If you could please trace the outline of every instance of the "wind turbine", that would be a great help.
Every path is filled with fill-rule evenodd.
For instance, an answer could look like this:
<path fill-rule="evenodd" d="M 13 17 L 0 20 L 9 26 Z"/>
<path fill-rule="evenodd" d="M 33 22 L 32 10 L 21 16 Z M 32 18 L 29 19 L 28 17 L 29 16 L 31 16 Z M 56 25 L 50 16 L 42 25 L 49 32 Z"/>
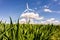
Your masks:
<path fill-rule="evenodd" d="M 27 2 L 26 5 L 26 9 L 22 14 L 20 17 L 25 18 L 27 23 L 30 23 L 30 20 L 35 18 L 36 16 L 37 15 L 35 11 L 29 8 L 29 4 Z"/>
<path fill-rule="evenodd" d="M 22 13 L 26 12 L 33 11 L 35 11 L 29 8 L 29 4 L 27 2 L 26 4 L 26 10 Z"/>

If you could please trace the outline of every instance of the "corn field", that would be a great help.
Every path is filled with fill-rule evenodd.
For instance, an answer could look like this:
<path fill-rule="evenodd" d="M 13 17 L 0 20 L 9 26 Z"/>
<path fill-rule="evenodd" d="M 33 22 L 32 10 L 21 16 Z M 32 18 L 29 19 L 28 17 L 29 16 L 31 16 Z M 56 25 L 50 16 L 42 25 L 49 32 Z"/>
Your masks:
<path fill-rule="evenodd" d="M 0 40 L 60 40 L 60 25 L 55 25 L 51 24 L 50 26 L 50 24 L 46 25 L 40 24 L 19 24 L 19 18 L 16 24 L 13 24 L 11 17 L 10 19 L 10 24 L 1 23 L 0 21 Z"/>

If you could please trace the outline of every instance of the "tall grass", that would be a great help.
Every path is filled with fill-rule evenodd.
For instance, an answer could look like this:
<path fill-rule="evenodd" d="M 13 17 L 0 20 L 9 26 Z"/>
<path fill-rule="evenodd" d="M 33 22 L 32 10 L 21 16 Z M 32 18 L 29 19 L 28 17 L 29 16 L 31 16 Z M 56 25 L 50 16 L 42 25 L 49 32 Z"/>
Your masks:
<path fill-rule="evenodd" d="M 16 36 L 16 40 L 19 40 L 19 20 L 18 18 L 17 25 Z"/>
<path fill-rule="evenodd" d="M 10 16 L 10 24 L 8 24 L 2 23 L 0 20 L 0 40 L 60 40 L 60 25 L 55 25 L 51 24 L 50 26 L 50 24 L 46 25 L 38 24 L 19 24 L 19 18 L 16 24 L 13 24 L 12 19 Z"/>

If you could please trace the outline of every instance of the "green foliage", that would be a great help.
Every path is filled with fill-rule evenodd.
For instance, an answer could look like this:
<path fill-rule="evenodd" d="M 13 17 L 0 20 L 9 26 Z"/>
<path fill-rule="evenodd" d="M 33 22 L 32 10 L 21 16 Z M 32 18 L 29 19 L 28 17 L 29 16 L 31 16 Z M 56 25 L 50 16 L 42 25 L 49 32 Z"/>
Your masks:
<path fill-rule="evenodd" d="M 19 24 L 19 18 L 16 24 L 13 24 L 11 17 L 10 18 L 10 24 L 0 23 L 0 40 L 60 40 L 60 25 L 56 25 L 50 24 L 52 25 L 47 24 L 49 25 L 36 24 Z"/>

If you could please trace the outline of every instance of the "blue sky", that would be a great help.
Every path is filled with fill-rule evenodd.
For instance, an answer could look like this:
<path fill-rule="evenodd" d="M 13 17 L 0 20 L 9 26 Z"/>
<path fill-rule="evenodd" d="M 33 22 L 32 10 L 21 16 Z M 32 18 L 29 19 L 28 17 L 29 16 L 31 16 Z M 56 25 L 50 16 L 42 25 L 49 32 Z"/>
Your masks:
<path fill-rule="evenodd" d="M 14 21 L 18 19 L 18 18 L 26 8 L 26 3 L 30 4 L 29 5 L 29 9 L 30 8 L 36 11 L 36 13 L 37 11 L 39 15 L 44 17 L 44 20 L 51 18 L 55 18 L 55 19 L 60 21 L 60 0 L 0 0 L 0 20 L 3 19 L 9 21 L 9 16 L 11 16 L 13 20 Z M 47 9 L 47 10 L 46 11 L 46 9 Z"/>

